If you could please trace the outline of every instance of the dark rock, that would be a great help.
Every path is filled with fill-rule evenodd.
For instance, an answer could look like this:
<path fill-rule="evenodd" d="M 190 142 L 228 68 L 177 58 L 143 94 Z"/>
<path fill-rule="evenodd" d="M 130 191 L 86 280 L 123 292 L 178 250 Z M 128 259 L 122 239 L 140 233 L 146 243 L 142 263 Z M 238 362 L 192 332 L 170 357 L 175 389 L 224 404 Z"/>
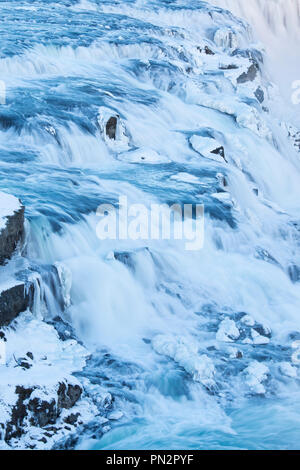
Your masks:
<path fill-rule="evenodd" d="M 288 338 L 292 341 L 300 341 L 300 332 L 296 331 L 292 331 L 294 332 L 289 333 Z"/>
<path fill-rule="evenodd" d="M 32 364 L 25 359 L 23 357 L 21 360 L 20 358 L 20 363 L 18 365 L 24 369 L 30 369 L 32 366 Z"/>
<path fill-rule="evenodd" d="M 15 405 L 12 409 L 11 418 L 10 422 L 8 423 L 6 427 L 5 440 L 8 441 L 13 438 L 19 438 L 22 434 L 22 427 L 24 420 L 28 413 L 24 401 L 29 398 L 34 388 L 26 388 L 21 386 L 17 386 L 15 391 L 18 396 L 17 401 Z"/>
<path fill-rule="evenodd" d="M 54 319 L 48 322 L 49 324 L 53 325 L 59 336 L 60 340 L 64 341 L 72 339 L 76 339 L 76 340 L 79 344 L 83 344 L 82 343 L 76 336 L 76 334 L 74 330 L 71 325 L 63 320 L 60 316 L 56 316 Z"/>
<path fill-rule="evenodd" d="M 272 332 L 267 328 L 264 325 L 258 324 L 254 326 L 254 329 L 259 335 L 264 336 L 268 338 L 271 338 L 272 336 Z"/>
<path fill-rule="evenodd" d="M 16 212 L 12 215 L 7 217 L 6 226 L 1 230 L 0 235 L 0 265 L 4 264 L 6 260 L 10 259 L 16 248 L 23 238 L 24 234 L 24 206 L 21 206 L 20 210 Z"/>
<path fill-rule="evenodd" d="M 53 397 L 48 400 L 36 397 L 28 401 L 28 409 L 31 413 L 31 417 L 30 421 L 32 425 L 36 426 L 43 427 L 50 424 L 55 424 L 56 420 L 58 416 L 58 412 L 56 404 L 56 401 Z"/>
<path fill-rule="evenodd" d="M 300 267 L 299 267 L 296 265 L 290 265 L 288 269 L 288 273 L 290 278 L 293 283 L 296 283 L 300 281 Z"/>
<path fill-rule="evenodd" d="M 1 292 L 0 297 L 0 327 L 7 325 L 13 320 L 22 312 L 24 312 L 27 308 L 31 308 L 33 304 L 34 290 L 33 283 L 30 283 L 28 287 L 25 283 L 21 283 Z"/>
<path fill-rule="evenodd" d="M 255 257 L 266 262 L 268 262 L 277 266 L 280 266 L 279 262 L 265 249 L 260 247 L 257 247 L 256 250 Z"/>
<path fill-rule="evenodd" d="M 0 340 L 5 341 L 3 342 L 7 342 L 7 340 L 4 332 L 2 331 L 0 331 Z"/>
<path fill-rule="evenodd" d="M 261 87 L 258 87 L 255 92 L 254 94 L 257 99 L 260 102 L 258 103 L 263 103 L 264 99 L 264 92 Z"/>
<path fill-rule="evenodd" d="M 134 270 L 135 268 L 135 264 L 133 258 L 133 253 L 129 252 L 115 252 L 114 255 L 115 259 L 127 266 L 129 269 Z"/>
<path fill-rule="evenodd" d="M 67 416 L 64 420 L 64 422 L 70 425 L 75 425 L 77 422 L 78 418 L 80 415 L 80 413 L 71 413 L 71 414 Z"/>
<path fill-rule="evenodd" d="M 211 153 L 219 155 L 227 162 L 226 158 L 225 157 L 225 151 L 223 146 L 217 148 L 212 151 L 211 152 Z"/>
<path fill-rule="evenodd" d="M 233 70 L 238 69 L 238 66 L 234 64 L 231 64 L 225 65 L 224 64 L 220 66 L 220 69 L 223 70 Z"/>
<path fill-rule="evenodd" d="M 215 55 L 215 54 L 207 45 L 203 48 L 202 49 L 199 45 L 197 48 L 200 53 L 204 52 L 205 54 L 210 55 Z"/>
<path fill-rule="evenodd" d="M 264 61 L 263 56 L 263 55 L 259 50 L 255 49 L 237 49 L 233 51 L 232 55 L 234 56 L 238 56 L 242 57 L 247 58 L 254 64 L 256 65 L 259 70 L 261 63 L 262 65 Z"/>
<path fill-rule="evenodd" d="M 59 384 L 59 387 L 57 392 L 58 396 L 58 407 L 59 409 L 66 408 L 64 409 L 69 409 L 74 406 L 81 396 L 82 392 L 82 388 L 78 385 L 67 384 L 63 382 Z"/>
<path fill-rule="evenodd" d="M 32 352 L 27 352 L 26 356 L 30 358 L 32 361 L 34 358 L 34 357 Z"/>
<path fill-rule="evenodd" d="M 116 139 L 117 121 L 117 117 L 113 116 L 111 117 L 110 117 L 106 124 L 106 134 L 109 138 L 114 140 Z"/>
<path fill-rule="evenodd" d="M 215 53 L 207 46 L 205 46 L 204 49 L 205 54 L 210 55 L 215 55 Z"/>
<path fill-rule="evenodd" d="M 63 408 L 68 409 L 75 405 L 82 393 L 82 389 L 79 385 L 75 385 L 66 383 L 59 383 L 57 391 L 57 397 L 49 396 L 48 398 L 44 393 L 41 397 L 37 396 L 31 397 L 34 390 L 38 391 L 39 387 L 37 386 L 26 388 L 22 386 L 17 386 L 15 390 L 18 398 L 12 409 L 10 421 L 6 424 L 4 437 L 7 443 L 12 439 L 21 437 L 24 432 L 24 425 L 28 423 L 43 428 L 47 431 L 49 437 L 50 437 L 59 430 L 54 425 L 60 415 Z M 75 424 L 79 417 L 79 413 L 72 413 L 64 420 L 68 424 Z"/>
<path fill-rule="evenodd" d="M 252 81 L 256 78 L 258 70 L 258 68 L 256 64 L 252 64 L 248 69 L 248 71 L 242 74 L 237 78 L 237 82 L 238 84 L 242 84 L 248 82 L 248 81 Z"/>
<path fill-rule="evenodd" d="M 53 426 L 47 426 L 46 428 L 45 426 L 45 430 L 48 432 L 45 432 L 45 436 L 48 433 L 57 433 L 59 429 L 57 427 Z M 50 438 L 52 435 L 54 434 L 51 434 L 50 434 Z"/>

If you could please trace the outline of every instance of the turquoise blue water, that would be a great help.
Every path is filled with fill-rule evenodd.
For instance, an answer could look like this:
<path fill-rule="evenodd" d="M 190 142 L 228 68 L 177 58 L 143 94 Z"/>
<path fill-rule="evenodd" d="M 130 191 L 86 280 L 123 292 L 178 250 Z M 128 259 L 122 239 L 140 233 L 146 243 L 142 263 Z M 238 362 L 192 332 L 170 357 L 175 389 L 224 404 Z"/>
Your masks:
<path fill-rule="evenodd" d="M 77 375 L 107 420 L 104 424 L 98 417 L 78 433 L 75 448 L 98 449 L 299 449 L 300 427 L 298 362 L 292 359 L 300 336 L 299 248 L 300 244 L 299 177 L 300 161 L 272 108 L 273 97 L 260 48 L 245 22 L 210 2 L 158 0 L 148 1 L 52 0 L 0 1 L 1 27 L 0 79 L 6 86 L 5 104 L 0 104 L 0 189 L 22 198 L 29 223 L 27 257 L 37 265 L 62 261 L 72 273 L 71 305 L 63 318 L 72 324 L 77 336 L 92 353 L 85 369 Z M 104 202 L 118 207 L 120 196 L 127 196 L 129 203 L 192 204 L 203 204 L 205 209 L 204 247 L 192 253 L 174 240 L 98 240 L 96 208 Z M 108 140 L 100 124 L 107 114 L 117 115 L 124 128 L 114 143 Z M 210 139 L 225 148 L 226 161 L 208 158 L 204 147 L 197 148 L 196 141 L 203 143 Z M 238 85 L 233 75 L 237 69 L 242 73 L 254 60 L 258 68 L 257 82 Z M 238 328 L 238 335 L 221 337 L 223 323 Z M 226 40 L 228 29 L 236 34 L 237 45 L 228 48 Z M 255 94 L 257 85 L 264 89 L 264 103 L 260 103 Z M 242 322 L 246 314 L 251 316 L 250 325 Z M 211 48 L 213 54 L 203 54 L 204 46 Z M 119 412 L 118 419 L 111 419 L 111 412 Z M 99 397 L 108 396 L 106 405 Z M 255 343 L 257 334 L 264 338 Z"/>

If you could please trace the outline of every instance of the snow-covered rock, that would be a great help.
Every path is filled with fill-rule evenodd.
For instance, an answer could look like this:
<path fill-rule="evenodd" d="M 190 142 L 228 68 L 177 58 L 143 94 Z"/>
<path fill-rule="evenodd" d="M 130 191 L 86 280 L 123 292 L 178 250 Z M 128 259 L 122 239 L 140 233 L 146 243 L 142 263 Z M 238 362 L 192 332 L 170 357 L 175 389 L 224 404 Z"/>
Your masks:
<path fill-rule="evenodd" d="M 250 327 L 255 325 L 255 321 L 251 315 L 246 314 L 241 318 L 241 322 L 247 326 L 249 326 Z"/>
<path fill-rule="evenodd" d="M 270 340 L 268 337 L 261 335 L 254 329 L 252 329 L 251 331 L 252 341 L 253 339 L 253 344 L 258 345 L 264 345 L 269 344 Z"/>
<path fill-rule="evenodd" d="M 279 365 L 279 369 L 282 375 L 283 375 L 290 378 L 297 378 L 298 376 L 297 372 L 297 368 L 293 366 L 288 362 L 283 362 Z"/>
<path fill-rule="evenodd" d="M 152 341 L 153 349 L 158 353 L 171 358 L 187 371 L 192 376 L 194 380 L 201 383 L 208 388 L 214 386 L 214 380 L 215 368 L 212 360 L 207 355 L 199 353 L 197 344 L 192 340 L 188 338 L 180 336 L 162 335 L 157 335 Z"/>
<path fill-rule="evenodd" d="M 25 283 L 21 281 L 14 279 L 7 279 L 4 283 L 0 283 L 0 327 L 7 325 L 13 320 L 22 312 L 33 306 L 34 294 L 34 284 L 31 282 Z"/>
<path fill-rule="evenodd" d="M 2 264 L 11 257 L 21 239 L 22 239 L 24 232 L 24 208 L 18 199 L 11 195 L 1 192 L 0 193 L 0 264 Z"/>
<path fill-rule="evenodd" d="M 98 124 L 100 129 L 101 135 L 106 144 L 110 148 L 114 151 L 119 152 L 124 151 L 129 149 L 129 138 L 124 121 L 117 112 L 109 108 L 104 107 L 100 107 L 98 111 L 98 117 L 97 115 Z"/>
<path fill-rule="evenodd" d="M 196 151 L 206 158 L 213 160 L 217 162 L 222 163 L 226 162 L 224 148 L 221 143 L 212 138 L 208 137 L 204 137 L 195 135 L 190 138 L 190 143 L 195 151 Z"/>
<path fill-rule="evenodd" d="M 234 321 L 229 319 L 226 319 L 221 322 L 219 329 L 216 335 L 216 339 L 219 341 L 224 342 L 232 342 L 238 339 L 240 335 L 239 329 L 237 328 L 235 323 Z"/>
<path fill-rule="evenodd" d="M 267 379 L 269 374 L 269 368 L 264 364 L 257 361 L 253 361 L 245 370 L 246 376 L 246 382 L 252 392 L 256 394 L 265 394 L 266 390 L 263 384 Z"/>
<path fill-rule="evenodd" d="M 12 325 L 4 329 L 6 358 L 4 363 L 0 364 L 1 383 L 0 388 L 0 434 L 7 444 L 23 448 L 33 446 L 38 448 L 53 445 L 56 439 L 66 434 L 66 420 L 73 423 L 71 427 L 92 418 L 96 411 L 94 405 L 85 398 L 81 400 L 83 388 L 79 381 L 71 374 L 76 371 L 80 371 L 85 365 L 88 351 L 74 340 L 61 341 L 53 326 L 35 318 L 30 312 L 25 312 L 16 319 Z M 69 410 L 79 415 L 75 418 L 70 416 Z M 54 433 L 50 430 L 54 427 L 58 429 Z M 80 411 L 82 401 L 84 413 Z"/>

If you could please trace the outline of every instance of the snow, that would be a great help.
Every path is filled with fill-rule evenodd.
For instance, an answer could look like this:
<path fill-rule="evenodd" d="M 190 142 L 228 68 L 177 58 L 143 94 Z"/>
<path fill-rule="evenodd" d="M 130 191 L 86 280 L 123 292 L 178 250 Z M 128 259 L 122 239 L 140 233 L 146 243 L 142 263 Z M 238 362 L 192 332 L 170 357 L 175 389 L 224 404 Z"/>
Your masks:
<path fill-rule="evenodd" d="M 3 281 L 2 282 L 2 278 L 5 276 L 6 277 L 6 273 L 2 272 L 3 276 L 1 274 L 0 279 L 0 294 L 16 286 L 24 284 L 23 283 L 23 282 L 16 279 L 12 277 L 7 278 Z"/>
<path fill-rule="evenodd" d="M 5 192 L 0 192 L 0 230 L 4 228 L 6 224 L 6 217 L 11 216 L 16 212 L 20 210 L 22 206 L 19 200 L 15 197 L 9 194 L 3 193 Z"/>
<path fill-rule="evenodd" d="M 195 135 L 190 138 L 190 142 L 195 151 L 196 151 L 202 155 L 206 158 L 213 160 L 220 163 L 224 163 L 225 162 L 224 158 L 220 155 L 212 153 L 215 150 L 221 147 L 223 145 L 219 142 L 218 142 L 214 139 L 207 137 L 203 137 L 196 135 Z"/>
<path fill-rule="evenodd" d="M 78 380 L 73 376 L 73 372 L 82 370 L 89 355 L 88 351 L 74 340 L 61 341 L 54 327 L 35 317 L 31 312 L 27 311 L 19 316 L 12 325 L 3 329 L 7 341 L 5 342 L 6 362 L 0 365 L 1 382 L 0 387 L 0 422 L 5 424 L 10 418 L 11 410 L 17 399 L 15 391 L 17 385 L 27 388 L 36 387 L 31 396 L 48 399 L 52 397 L 57 400 L 57 390 L 58 384 L 66 381 L 71 384 L 79 384 Z M 90 420 L 95 412 L 89 402 L 84 405 L 79 401 L 77 407 L 72 408 L 72 413 L 79 409 L 81 416 L 83 410 Z M 25 358 L 31 367 L 27 370 L 18 365 L 18 360 Z M 26 439 L 33 439 L 30 433 L 24 437 L 25 441 L 15 442 L 16 446 L 22 448 Z M 27 355 L 28 351 L 33 354 L 33 361 Z M 42 431 L 37 429 L 36 431 L 40 437 Z M 54 444 L 50 439 L 47 445 Z"/>
<path fill-rule="evenodd" d="M 247 315 L 245 315 L 241 318 L 241 322 L 245 324 L 246 326 L 250 326 L 250 327 L 255 325 L 255 321 L 251 315 L 245 314 Z"/>
<path fill-rule="evenodd" d="M 240 335 L 240 333 L 234 321 L 229 319 L 226 319 L 221 322 L 219 329 L 216 335 L 216 339 L 219 341 L 224 342 L 233 342 L 233 341 L 238 339 Z"/>
<path fill-rule="evenodd" d="M 194 184 L 198 184 L 200 183 L 200 179 L 197 177 L 191 174 L 183 172 L 180 172 L 175 175 L 173 175 L 169 178 L 180 182 L 184 182 Z"/>
<path fill-rule="evenodd" d="M 279 369 L 282 374 L 283 375 L 290 378 L 297 378 L 298 376 L 297 368 L 291 365 L 291 364 L 287 362 L 283 362 L 279 365 Z"/>
<path fill-rule="evenodd" d="M 252 329 L 251 331 L 251 335 L 253 340 L 253 344 L 258 345 L 264 345 L 269 344 L 270 341 L 269 338 L 259 334 L 256 330 Z"/>
<path fill-rule="evenodd" d="M 245 370 L 246 376 L 246 380 L 247 384 L 252 392 L 256 394 L 263 394 L 266 392 L 265 388 L 263 384 L 267 379 L 269 374 L 269 368 L 264 364 L 257 361 L 253 361 Z"/>
<path fill-rule="evenodd" d="M 120 411 L 115 411 L 111 413 L 109 413 L 108 418 L 110 420 L 120 420 L 124 415 L 124 413 Z"/>
<path fill-rule="evenodd" d="M 74 340 L 60 341 L 57 333 L 54 327 L 34 317 L 32 313 L 28 311 L 23 313 L 14 321 L 13 325 L 4 329 L 6 340 L 6 364 L 0 367 L 3 381 L 0 385 L 0 392 L 1 396 L 6 393 L 7 388 L 13 389 L 16 385 L 33 386 L 38 384 L 42 387 L 51 387 L 56 385 L 58 381 L 63 380 L 67 377 L 72 381 L 71 374 L 75 371 L 80 371 L 85 365 L 89 352 Z M 28 352 L 32 352 L 34 358 L 32 366 L 29 370 L 24 370 L 20 367 L 16 367 L 16 359 L 24 358 Z"/>

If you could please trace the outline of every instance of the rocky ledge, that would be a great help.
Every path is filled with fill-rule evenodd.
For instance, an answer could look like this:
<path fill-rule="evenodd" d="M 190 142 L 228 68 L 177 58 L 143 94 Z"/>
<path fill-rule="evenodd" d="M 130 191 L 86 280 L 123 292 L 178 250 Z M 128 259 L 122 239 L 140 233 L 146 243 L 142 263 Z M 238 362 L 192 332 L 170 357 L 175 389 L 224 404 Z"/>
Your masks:
<path fill-rule="evenodd" d="M 24 207 L 18 199 L 11 195 L 0 192 L 0 265 L 3 265 L 12 255 L 22 240 L 24 233 Z"/>
<path fill-rule="evenodd" d="M 3 265 L 0 268 L 0 327 L 8 325 L 12 321 L 22 312 L 32 307 L 34 292 L 34 287 L 32 282 L 22 281 L 17 280 L 9 267 L 5 266 L 19 246 L 21 249 L 24 233 L 24 207 L 20 201 L 14 196 L 0 192 L 0 265 Z"/>
<path fill-rule="evenodd" d="M 34 292 L 34 286 L 32 282 L 20 282 L 13 280 L 0 284 L 0 327 L 5 326 L 12 322 L 20 313 L 25 311 L 31 308 L 33 304 Z"/>

